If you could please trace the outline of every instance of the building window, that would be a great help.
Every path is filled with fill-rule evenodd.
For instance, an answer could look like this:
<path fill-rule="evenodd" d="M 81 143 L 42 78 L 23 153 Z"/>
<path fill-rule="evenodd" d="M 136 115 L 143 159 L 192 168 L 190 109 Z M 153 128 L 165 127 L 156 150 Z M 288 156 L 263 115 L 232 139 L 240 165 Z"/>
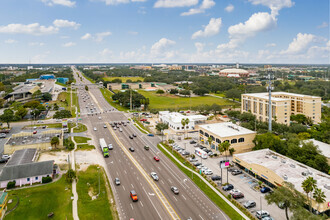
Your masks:
<path fill-rule="evenodd" d="M 313 116 L 313 119 L 315 119 L 315 116 Z"/>
<path fill-rule="evenodd" d="M 212 140 L 216 140 L 215 139 L 211 134 L 210 138 L 211 136 Z"/>
<path fill-rule="evenodd" d="M 178 130 L 181 128 L 177 127 L 177 131 Z"/>
<path fill-rule="evenodd" d="M 221 141 L 217 138 L 216 137 L 216 142 L 219 143 L 221 143 Z"/>
<path fill-rule="evenodd" d="M 231 142 L 231 144 L 233 144 L 237 143 L 237 139 L 232 139 Z"/>
<path fill-rule="evenodd" d="M 287 120 L 284 121 L 287 122 Z"/>
<path fill-rule="evenodd" d="M 284 114 L 287 115 L 287 113 Z"/>
<path fill-rule="evenodd" d="M 205 132 L 204 136 L 205 134 L 205 137 L 209 137 L 209 134 Z"/>
<path fill-rule="evenodd" d="M 312 114 L 315 115 L 315 113 Z"/>
<path fill-rule="evenodd" d="M 244 142 L 244 138 L 239 138 L 238 142 L 240 143 Z"/>
<path fill-rule="evenodd" d="M 203 134 L 205 133 L 201 130 L 200 129 L 200 134 L 204 135 Z"/>
<path fill-rule="evenodd" d="M 28 183 L 30 180 L 30 178 L 27 178 Z"/>
<path fill-rule="evenodd" d="M 35 180 L 38 180 L 38 177 L 35 177 Z"/>
<path fill-rule="evenodd" d="M 184 127 L 181 128 L 184 129 Z"/>

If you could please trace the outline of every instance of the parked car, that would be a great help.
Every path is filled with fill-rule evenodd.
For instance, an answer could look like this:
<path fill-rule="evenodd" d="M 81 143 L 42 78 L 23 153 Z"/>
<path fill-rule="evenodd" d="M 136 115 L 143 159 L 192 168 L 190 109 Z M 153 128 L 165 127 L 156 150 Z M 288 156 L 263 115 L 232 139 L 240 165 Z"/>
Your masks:
<path fill-rule="evenodd" d="M 232 195 L 236 193 L 239 193 L 241 191 L 238 189 L 233 189 L 228 193 Z"/>
<path fill-rule="evenodd" d="M 131 191 L 130 192 L 130 196 L 133 202 L 134 202 L 138 201 L 137 193 L 133 190 Z"/>
<path fill-rule="evenodd" d="M 199 162 L 194 162 L 193 165 L 197 167 L 198 166 L 202 164 Z"/>
<path fill-rule="evenodd" d="M 179 191 L 177 187 L 173 186 L 171 186 L 171 191 L 175 194 L 179 194 Z"/>
<path fill-rule="evenodd" d="M 120 185 L 120 181 L 119 178 L 115 178 L 115 183 L 116 185 Z"/>
<path fill-rule="evenodd" d="M 234 189 L 234 186 L 231 184 L 227 184 L 229 185 L 225 185 L 223 188 L 224 191 L 228 191 Z"/>
<path fill-rule="evenodd" d="M 270 217 L 270 215 L 268 211 L 262 210 L 261 211 L 257 211 L 256 213 L 256 217 L 259 219 L 265 218 L 266 217 Z"/>
<path fill-rule="evenodd" d="M 136 134 L 133 133 L 132 136 L 135 137 L 136 137 Z"/>
<path fill-rule="evenodd" d="M 271 191 L 272 190 L 268 187 L 262 187 L 260 190 L 261 193 L 266 193 Z"/>
<path fill-rule="evenodd" d="M 154 137 L 154 134 L 150 133 L 148 134 L 147 135 L 147 136 Z"/>
<path fill-rule="evenodd" d="M 144 146 L 145 151 L 146 150 L 149 150 L 149 146 Z"/>
<path fill-rule="evenodd" d="M 218 181 L 221 180 L 221 177 L 217 175 L 215 175 L 210 178 L 214 181 Z"/>
<path fill-rule="evenodd" d="M 196 158 L 189 158 L 189 162 L 195 162 L 199 160 Z"/>
<path fill-rule="evenodd" d="M 256 206 L 256 202 L 252 201 L 253 200 L 249 200 L 243 204 L 244 207 L 248 209 L 251 208 L 255 207 Z"/>
<path fill-rule="evenodd" d="M 235 193 L 231 196 L 235 199 L 244 198 L 244 194 L 240 192 L 236 192 L 238 193 Z"/>
<path fill-rule="evenodd" d="M 135 151 L 133 147 L 131 147 L 128 149 L 132 152 L 134 152 Z"/>
<path fill-rule="evenodd" d="M 152 178 L 156 181 L 160 180 L 159 179 L 158 175 L 154 172 L 150 172 L 152 173 L 150 174 Z"/>
<path fill-rule="evenodd" d="M 4 133 L 0 133 L 0 138 L 6 138 L 6 134 Z"/>
<path fill-rule="evenodd" d="M 94 131 L 97 131 L 97 129 L 98 128 L 94 127 Z"/>
<path fill-rule="evenodd" d="M 188 143 L 192 144 L 196 144 L 197 142 L 193 140 Z"/>
<path fill-rule="evenodd" d="M 159 160 L 159 157 L 155 156 L 153 157 L 155 161 L 159 162 L 160 158 Z"/>
<path fill-rule="evenodd" d="M 130 139 L 134 139 L 133 138 L 130 134 L 129 137 Z"/>
<path fill-rule="evenodd" d="M 32 132 L 34 133 L 32 134 L 37 134 L 37 130 L 36 130 Z"/>
<path fill-rule="evenodd" d="M 269 216 L 265 216 L 267 217 L 263 217 L 262 220 L 273 220 L 275 219 Z"/>
<path fill-rule="evenodd" d="M 0 163 L 5 163 L 10 159 L 5 158 L 0 158 Z"/>
<path fill-rule="evenodd" d="M 213 173 L 213 171 L 209 169 L 205 170 L 203 173 L 206 175 L 212 175 Z"/>
<path fill-rule="evenodd" d="M 235 170 L 234 170 L 231 172 L 233 176 L 234 175 L 242 174 L 242 171 L 237 169 Z"/>

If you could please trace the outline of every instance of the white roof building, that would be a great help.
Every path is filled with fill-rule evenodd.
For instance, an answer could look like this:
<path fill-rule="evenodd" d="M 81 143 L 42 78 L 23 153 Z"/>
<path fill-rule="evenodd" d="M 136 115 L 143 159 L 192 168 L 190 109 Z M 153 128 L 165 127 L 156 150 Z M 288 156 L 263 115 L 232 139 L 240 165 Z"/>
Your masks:
<path fill-rule="evenodd" d="M 308 139 L 310 140 L 305 140 L 305 142 L 312 142 L 315 146 L 319 147 L 317 148 L 321 151 L 321 155 L 322 154 L 329 159 L 330 159 L 330 144 L 325 143 L 320 141 L 318 141 L 314 139 Z"/>
<path fill-rule="evenodd" d="M 183 131 L 185 130 L 181 123 L 182 119 L 184 119 L 188 118 L 189 120 L 188 126 L 187 124 L 186 126 L 186 130 L 194 130 L 196 124 L 203 123 L 207 120 L 207 117 L 202 115 L 187 115 L 187 116 L 177 112 L 161 111 L 159 113 L 159 117 L 162 122 L 168 124 L 170 129 L 172 129 L 176 131 Z"/>
<path fill-rule="evenodd" d="M 237 125 L 230 122 L 224 122 L 222 123 L 217 123 L 211 124 L 199 125 L 199 127 L 204 129 L 222 138 L 244 135 L 249 134 L 255 134 L 256 132 Z"/>

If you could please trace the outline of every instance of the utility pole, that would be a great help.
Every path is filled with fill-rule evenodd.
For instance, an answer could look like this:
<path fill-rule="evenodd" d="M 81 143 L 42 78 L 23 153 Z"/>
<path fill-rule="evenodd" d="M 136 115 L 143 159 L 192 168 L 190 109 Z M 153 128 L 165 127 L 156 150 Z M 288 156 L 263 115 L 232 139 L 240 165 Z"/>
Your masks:
<path fill-rule="evenodd" d="M 269 71 L 268 69 L 268 75 L 269 81 L 267 89 L 269 93 L 269 99 L 268 103 L 269 107 L 268 111 L 269 121 L 269 126 L 268 131 L 271 132 L 272 132 L 272 108 L 271 95 L 271 91 L 274 89 L 271 84 L 273 83 L 271 81 L 273 76 L 272 75 L 272 71 Z M 268 68 L 270 68 L 269 66 Z"/>

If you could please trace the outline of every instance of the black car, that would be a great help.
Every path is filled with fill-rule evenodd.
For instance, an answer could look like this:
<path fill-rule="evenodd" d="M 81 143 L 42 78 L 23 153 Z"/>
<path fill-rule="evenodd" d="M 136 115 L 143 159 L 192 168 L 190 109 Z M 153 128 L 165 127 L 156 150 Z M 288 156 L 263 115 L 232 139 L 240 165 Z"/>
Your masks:
<path fill-rule="evenodd" d="M 195 166 L 198 166 L 202 164 L 200 162 L 196 162 L 192 164 Z"/>
<path fill-rule="evenodd" d="M 188 143 L 192 144 L 196 144 L 197 142 L 193 140 Z"/>
<path fill-rule="evenodd" d="M 210 178 L 214 181 L 222 180 L 221 179 L 221 177 L 217 175 L 215 175 Z"/>
<path fill-rule="evenodd" d="M 238 169 L 234 170 L 231 172 L 233 176 L 234 175 L 242 174 L 242 171 L 240 170 L 236 170 Z"/>
<path fill-rule="evenodd" d="M 135 151 L 133 147 L 131 147 L 128 149 L 132 152 L 134 152 Z"/>
<path fill-rule="evenodd" d="M 8 160 L 8 158 L 0 158 L 0 163 L 6 163 Z"/>
<path fill-rule="evenodd" d="M 225 185 L 223 188 L 224 191 L 228 191 L 234 189 L 234 186 L 231 184 L 227 184 L 229 185 Z"/>
<path fill-rule="evenodd" d="M 130 135 L 129 138 L 132 139 L 134 138 Z"/>

